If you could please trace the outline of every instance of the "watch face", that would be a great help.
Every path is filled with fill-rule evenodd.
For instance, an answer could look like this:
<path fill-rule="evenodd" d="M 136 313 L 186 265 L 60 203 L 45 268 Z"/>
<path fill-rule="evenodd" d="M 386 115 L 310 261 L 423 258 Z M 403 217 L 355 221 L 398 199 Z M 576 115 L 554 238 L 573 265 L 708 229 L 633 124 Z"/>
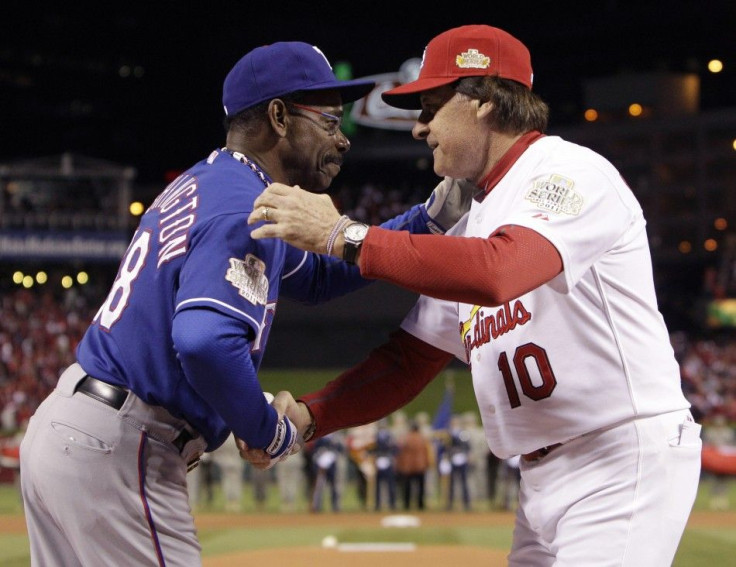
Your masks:
<path fill-rule="evenodd" d="M 364 239 L 369 227 L 367 225 L 360 223 L 354 223 L 347 226 L 344 230 L 344 234 L 345 238 L 352 240 L 359 241 Z"/>

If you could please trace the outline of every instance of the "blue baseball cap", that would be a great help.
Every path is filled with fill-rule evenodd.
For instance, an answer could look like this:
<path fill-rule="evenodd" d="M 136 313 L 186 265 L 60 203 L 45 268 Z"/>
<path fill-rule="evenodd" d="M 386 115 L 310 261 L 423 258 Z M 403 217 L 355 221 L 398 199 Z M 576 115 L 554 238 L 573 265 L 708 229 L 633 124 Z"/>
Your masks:
<path fill-rule="evenodd" d="M 332 89 L 338 90 L 341 94 L 343 103 L 352 102 L 368 94 L 375 87 L 375 82 L 367 80 L 357 80 L 343 81 L 336 78 L 326 57 L 318 47 L 302 42 L 279 42 L 259 47 L 249 52 L 239 60 L 225 78 L 223 89 L 223 104 L 226 116 L 231 116 L 265 101 L 299 91 L 314 91 Z"/>

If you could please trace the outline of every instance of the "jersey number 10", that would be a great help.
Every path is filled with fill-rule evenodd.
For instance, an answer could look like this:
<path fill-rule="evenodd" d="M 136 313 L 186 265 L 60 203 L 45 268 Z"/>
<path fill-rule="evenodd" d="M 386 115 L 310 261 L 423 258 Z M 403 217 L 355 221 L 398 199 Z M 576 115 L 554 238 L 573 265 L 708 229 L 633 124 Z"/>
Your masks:
<path fill-rule="evenodd" d="M 513 357 L 513 365 L 519 380 L 519 384 L 524 395 L 535 401 L 547 398 L 551 395 L 557 384 L 556 379 L 546 352 L 543 348 L 533 343 L 529 343 L 517 347 Z M 498 360 L 498 367 L 503 376 L 504 382 L 511 408 L 515 408 L 521 405 L 520 397 L 515 384 L 507 354 L 503 351 Z M 536 364 L 541 381 L 540 385 L 534 385 L 526 363 L 532 360 Z"/>

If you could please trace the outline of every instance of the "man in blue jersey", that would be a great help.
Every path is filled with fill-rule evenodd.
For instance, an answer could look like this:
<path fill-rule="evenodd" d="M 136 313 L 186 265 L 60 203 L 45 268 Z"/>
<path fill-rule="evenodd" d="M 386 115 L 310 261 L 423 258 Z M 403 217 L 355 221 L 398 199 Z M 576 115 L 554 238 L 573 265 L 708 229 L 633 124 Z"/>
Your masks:
<path fill-rule="evenodd" d="M 275 461 L 293 452 L 298 433 L 291 421 L 267 403 L 257 377 L 279 296 L 316 304 L 366 285 L 357 267 L 328 257 L 337 235 L 328 237 L 323 255 L 303 252 L 278 240 L 253 240 L 247 221 L 255 199 L 271 181 L 297 185 L 314 192 L 324 192 L 338 173 L 350 143 L 340 129 L 344 104 L 366 95 L 375 84 L 366 80 L 338 81 L 321 50 L 302 42 L 281 42 L 255 49 L 238 61 L 224 81 L 223 96 L 227 134 L 226 145 L 186 171 L 163 190 L 145 213 L 122 260 L 113 286 L 77 349 L 77 361 L 62 374 L 57 387 L 32 418 L 21 449 L 21 481 L 33 565 L 200 565 L 200 548 L 188 502 L 186 473 L 204 452 L 216 450 L 232 432 L 251 447 L 263 449 Z M 446 214 L 445 198 L 458 188 L 450 183 L 440 184 L 428 201 L 387 222 L 385 227 L 424 233 L 455 221 Z M 262 221 L 269 222 L 269 209 L 263 209 Z"/>

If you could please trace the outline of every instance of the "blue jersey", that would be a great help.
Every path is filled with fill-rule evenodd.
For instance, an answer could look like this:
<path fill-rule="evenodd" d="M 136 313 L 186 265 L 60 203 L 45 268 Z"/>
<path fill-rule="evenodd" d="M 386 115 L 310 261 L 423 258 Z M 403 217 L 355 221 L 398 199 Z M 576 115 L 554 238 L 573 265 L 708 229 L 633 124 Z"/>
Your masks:
<path fill-rule="evenodd" d="M 225 151 L 217 150 L 173 181 L 155 200 L 143 216 L 120 265 L 111 290 L 76 350 L 78 361 L 87 373 L 104 381 L 127 388 L 149 404 L 162 406 L 177 418 L 183 418 L 206 438 L 210 451 L 222 444 L 231 431 L 254 447 L 265 447 L 271 441 L 277 417 L 275 410 L 266 404 L 256 374 L 263 356 L 279 295 L 303 302 L 318 303 L 362 287 L 370 282 L 361 278 L 358 268 L 329 257 L 301 251 L 277 239 L 254 240 L 247 222 L 254 201 L 269 181 Z M 385 224 L 386 228 L 406 229 L 416 233 L 429 232 L 424 205 L 419 205 Z M 198 365 L 188 360 L 207 360 Z"/>

